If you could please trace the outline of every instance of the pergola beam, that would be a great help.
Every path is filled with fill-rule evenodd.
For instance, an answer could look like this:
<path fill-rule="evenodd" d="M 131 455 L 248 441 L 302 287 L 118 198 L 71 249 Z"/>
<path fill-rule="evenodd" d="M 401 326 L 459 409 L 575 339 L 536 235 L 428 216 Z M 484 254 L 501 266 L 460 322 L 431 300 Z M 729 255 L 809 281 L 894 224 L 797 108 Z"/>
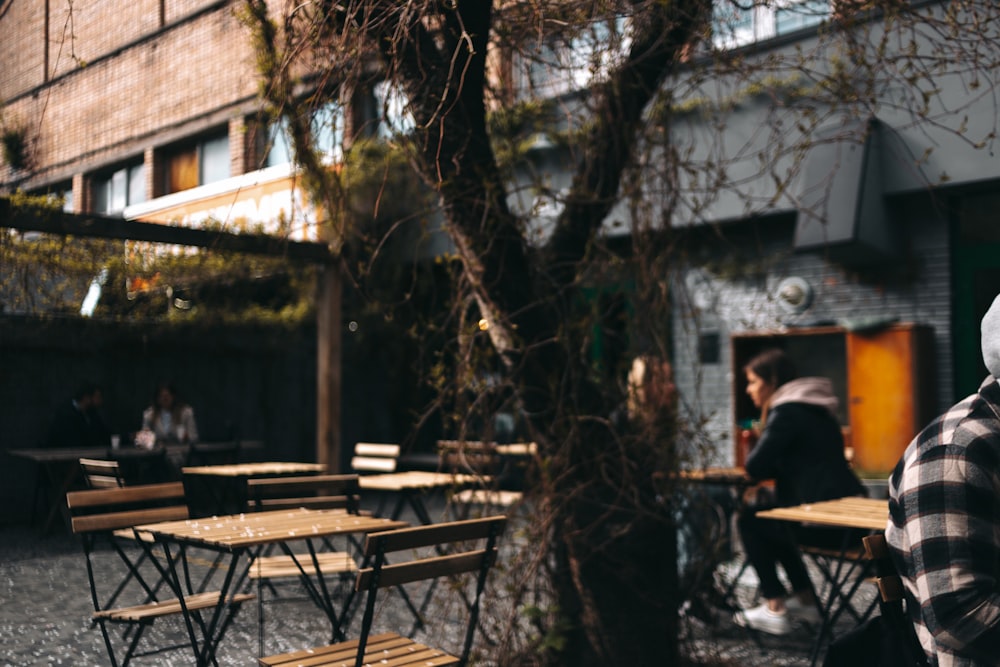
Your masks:
<path fill-rule="evenodd" d="M 0 227 L 62 235 L 95 237 L 189 246 L 222 251 L 240 252 L 322 264 L 332 264 L 337 260 L 326 243 L 287 240 L 264 234 L 237 234 L 230 232 L 199 229 L 89 214 L 70 213 L 45 207 L 14 203 L 8 198 L 0 197 Z"/>

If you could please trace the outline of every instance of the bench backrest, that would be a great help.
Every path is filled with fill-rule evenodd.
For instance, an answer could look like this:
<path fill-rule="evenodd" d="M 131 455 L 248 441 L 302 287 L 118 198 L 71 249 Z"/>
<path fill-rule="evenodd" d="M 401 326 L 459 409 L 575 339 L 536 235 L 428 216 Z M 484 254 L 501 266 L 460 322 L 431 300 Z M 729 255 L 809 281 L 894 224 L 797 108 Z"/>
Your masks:
<path fill-rule="evenodd" d="M 498 472 L 500 465 L 500 461 L 496 442 L 448 440 L 438 440 L 437 445 L 442 470 L 449 472 L 482 475 L 492 475 Z"/>
<path fill-rule="evenodd" d="M 116 488 L 124 486 L 124 482 L 122 478 L 118 461 L 87 458 L 80 458 L 79 462 L 83 476 L 88 488 Z"/>
<path fill-rule="evenodd" d="M 466 664 L 478 622 L 479 608 L 488 573 L 497 558 L 499 538 L 506 524 L 506 516 L 499 515 L 475 520 L 457 521 L 374 533 L 367 536 L 363 551 L 366 562 L 373 562 L 372 566 L 360 570 L 356 582 L 356 591 L 366 591 L 367 597 L 359 642 L 357 665 L 361 665 L 374 614 L 376 594 L 380 589 L 399 586 L 414 582 L 469 573 L 476 573 L 476 589 L 474 598 L 468 607 L 469 617 L 460 664 Z M 393 554 L 389 565 L 388 554 Z"/>
<path fill-rule="evenodd" d="M 904 599 L 904 587 L 900 576 L 895 570 L 884 534 L 876 534 L 862 538 L 867 558 L 875 562 L 876 582 L 883 602 L 894 602 Z"/>
<path fill-rule="evenodd" d="M 866 554 L 873 562 L 875 567 L 876 581 L 880 596 L 879 606 L 883 630 L 889 637 L 883 637 L 883 644 L 889 641 L 901 658 L 899 664 L 915 665 L 926 667 L 929 663 L 904 605 L 914 601 L 907 601 L 902 579 L 893 561 L 884 534 L 874 534 L 862 538 Z"/>
<path fill-rule="evenodd" d="M 74 533 L 107 532 L 142 524 L 188 518 L 188 508 L 185 501 L 183 484 L 179 481 L 170 483 L 139 485 L 116 488 L 82 490 L 68 493 L 66 497 L 67 506 L 71 515 L 71 526 Z"/>
<path fill-rule="evenodd" d="M 231 441 L 229 442 L 199 443 L 190 443 L 184 465 L 188 467 L 210 465 L 218 465 L 235 464 L 239 462 L 241 449 L 240 441 Z"/>
<path fill-rule="evenodd" d="M 343 509 L 355 515 L 359 512 L 360 498 L 360 488 L 357 474 L 344 475 L 325 475 L 265 478 L 251 478 L 247 480 L 247 495 L 249 508 L 254 511 L 272 510 L 304 507 L 312 509 Z"/>
<path fill-rule="evenodd" d="M 354 455 L 351 460 L 351 466 L 354 471 L 361 473 L 390 473 L 396 471 L 400 454 L 400 446 L 396 444 L 359 442 L 355 444 Z"/>

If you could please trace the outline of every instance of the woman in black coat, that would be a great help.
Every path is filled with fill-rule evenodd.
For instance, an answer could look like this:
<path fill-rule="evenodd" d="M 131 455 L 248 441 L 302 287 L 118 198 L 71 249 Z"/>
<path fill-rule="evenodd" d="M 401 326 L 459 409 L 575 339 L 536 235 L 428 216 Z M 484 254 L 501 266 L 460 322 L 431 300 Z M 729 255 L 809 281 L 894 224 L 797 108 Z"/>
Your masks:
<path fill-rule="evenodd" d="M 757 355 L 744 368 L 747 380 L 747 394 L 762 411 L 762 432 L 746 463 L 747 474 L 753 479 L 774 481 L 774 502 L 746 509 L 739 517 L 738 527 L 746 556 L 758 575 L 763 605 L 736 613 L 735 623 L 774 634 L 784 634 L 790 631 L 793 617 L 816 622 L 819 616 L 810 579 L 798 547 L 799 542 L 838 547 L 844 538 L 842 531 L 835 529 L 792 530 L 786 523 L 756 518 L 755 511 L 770 506 L 789 506 L 855 495 L 865 495 L 864 487 L 851 470 L 844 456 L 844 444 L 840 425 L 835 415 L 837 401 L 828 378 L 797 377 L 793 362 L 780 350 L 772 349 Z M 792 589 L 790 597 L 776 572 L 779 562 L 785 572 Z"/>

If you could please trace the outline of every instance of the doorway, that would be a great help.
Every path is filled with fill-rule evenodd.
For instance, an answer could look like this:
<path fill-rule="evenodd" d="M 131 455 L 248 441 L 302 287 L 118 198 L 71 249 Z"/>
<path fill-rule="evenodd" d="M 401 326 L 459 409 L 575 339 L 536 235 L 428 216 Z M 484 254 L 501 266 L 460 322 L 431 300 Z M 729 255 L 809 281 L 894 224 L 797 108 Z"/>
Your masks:
<path fill-rule="evenodd" d="M 1000 290 L 1000 193 L 982 193 L 962 196 L 956 199 L 953 233 L 952 256 L 952 326 L 956 400 L 975 392 L 988 372 L 982 361 L 980 341 L 980 321 Z"/>

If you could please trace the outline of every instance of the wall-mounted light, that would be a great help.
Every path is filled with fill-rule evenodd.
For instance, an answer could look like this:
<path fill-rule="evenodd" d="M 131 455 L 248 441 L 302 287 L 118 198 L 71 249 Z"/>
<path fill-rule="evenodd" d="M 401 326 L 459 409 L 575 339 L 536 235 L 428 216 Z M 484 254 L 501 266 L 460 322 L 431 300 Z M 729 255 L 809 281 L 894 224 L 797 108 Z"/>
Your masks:
<path fill-rule="evenodd" d="M 800 314 L 809 308 L 813 299 L 813 290 L 807 281 L 800 277 L 794 276 L 783 279 L 775 289 L 775 299 L 782 310 L 789 314 Z"/>

